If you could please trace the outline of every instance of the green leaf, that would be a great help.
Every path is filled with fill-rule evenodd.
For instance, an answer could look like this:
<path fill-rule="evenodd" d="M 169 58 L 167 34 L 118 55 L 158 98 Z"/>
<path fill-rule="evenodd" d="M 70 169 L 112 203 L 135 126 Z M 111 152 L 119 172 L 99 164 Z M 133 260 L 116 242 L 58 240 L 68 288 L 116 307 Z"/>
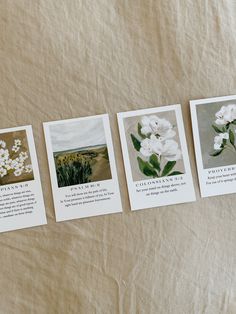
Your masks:
<path fill-rule="evenodd" d="M 138 133 L 140 137 L 144 139 L 145 138 L 147 137 L 143 134 L 142 135 L 141 128 L 142 130 L 142 126 L 139 122 L 138 125 Z"/>
<path fill-rule="evenodd" d="M 139 168 L 143 174 L 144 173 L 147 176 L 153 176 L 157 177 L 157 174 L 154 168 L 147 162 L 146 162 L 139 157 L 137 157 L 138 162 L 139 166 Z"/>
<path fill-rule="evenodd" d="M 168 161 L 164 167 L 164 168 L 162 172 L 162 176 L 164 176 L 168 175 L 168 173 L 172 170 L 176 163 L 176 161 Z"/>
<path fill-rule="evenodd" d="M 231 122 L 232 124 L 236 124 L 236 119 Z"/>
<path fill-rule="evenodd" d="M 234 147 L 235 137 L 235 136 L 232 130 L 230 128 L 229 132 L 229 136 L 230 142 Z"/>
<path fill-rule="evenodd" d="M 226 139 L 223 139 L 223 142 L 221 146 L 222 148 L 226 145 L 227 141 Z"/>
<path fill-rule="evenodd" d="M 150 157 L 149 161 L 153 167 L 159 171 L 161 170 L 160 165 L 160 163 L 156 154 L 152 154 Z"/>
<path fill-rule="evenodd" d="M 211 154 L 209 155 L 214 157 L 220 155 L 224 149 L 219 149 L 221 150 L 212 151 L 214 152 L 210 153 Z"/>
<path fill-rule="evenodd" d="M 184 174 L 182 172 L 178 171 L 174 171 L 169 174 L 168 175 L 168 176 L 172 176 Z"/>
<path fill-rule="evenodd" d="M 218 133 L 223 133 L 223 131 L 213 124 L 212 125 L 213 129 Z"/>
<path fill-rule="evenodd" d="M 141 146 L 141 142 L 132 134 L 131 133 L 131 137 L 133 144 L 134 148 L 138 151 L 140 151 Z"/>

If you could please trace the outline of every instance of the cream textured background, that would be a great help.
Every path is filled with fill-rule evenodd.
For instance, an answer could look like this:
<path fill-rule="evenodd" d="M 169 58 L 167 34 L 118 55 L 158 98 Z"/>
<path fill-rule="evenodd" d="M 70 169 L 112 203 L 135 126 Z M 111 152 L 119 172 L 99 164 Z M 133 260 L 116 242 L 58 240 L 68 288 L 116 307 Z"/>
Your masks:
<path fill-rule="evenodd" d="M 0 124 L 1 128 L 29 124 L 33 125 L 42 178 L 48 221 L 47 226 L 0 234 L 0 313 L 78 313 L 93 314 L 127 313 L 176 314 L 205 313 L 209 314 L 236 313 L 236 214 L 235 210 L 236 194 L 200 200 L 195 167 L 188 100 L 236 93 L 236 2 L 231 0 L 184 0 L 99 0 L 95 1 L 63 0 L 0 0 Z M 104 113 L 110 114 L 124 209 L 124 213 L 61 223 L 55 223 L 42 125 L 46 121 Z M 115 113 L 173 103 L 182 103 L 192 166 L 198 200 L 196 203 L 130 212 Z"/>

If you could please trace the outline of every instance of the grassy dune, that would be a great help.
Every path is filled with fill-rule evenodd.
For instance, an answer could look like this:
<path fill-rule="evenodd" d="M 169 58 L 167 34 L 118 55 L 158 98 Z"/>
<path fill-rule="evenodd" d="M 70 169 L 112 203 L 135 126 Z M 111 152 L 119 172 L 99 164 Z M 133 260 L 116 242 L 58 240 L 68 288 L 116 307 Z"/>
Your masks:
<path fill-rule="evenodd" d="M 108 153 L 106 145 L 90 147 L 78 150 L 74 150 L 54 153 L 54 157 L 57 175 L 58 183 L 59 188 L 60 187 L 81 184 L 91 182 L 106 180 L 111 179 L 111 174 Z"/>

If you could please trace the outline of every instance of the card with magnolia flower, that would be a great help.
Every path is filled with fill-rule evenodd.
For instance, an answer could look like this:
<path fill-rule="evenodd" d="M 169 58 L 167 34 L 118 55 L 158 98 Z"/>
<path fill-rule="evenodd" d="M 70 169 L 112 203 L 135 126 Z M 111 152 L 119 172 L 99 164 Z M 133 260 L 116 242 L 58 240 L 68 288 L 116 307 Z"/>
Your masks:
<path fill-rule="evenodd" d="M 195 196 L 188 153 L 182 115 L 181 105 L 178 104 L 144 109 L 118 113 L 118 122 L 124 163 L 130 201 L 131 210 L 137 210 L 180 203 L 191 202 L 195 200 Z"/>
<path fill-rule="evenodd" d="M 133 180 L 136 181 L 148 179 L 176 175 L 180 175 L 185 172 L 181 147 L 179 139 L 179 134 L 177 126 L 175 111 L 168 111 L 166 112 L 160 112 L 138 116 L 128 117 L 124 119 L 124 125 L 126 134 L 128 150 L 131 162 L 131 165 Z"/>

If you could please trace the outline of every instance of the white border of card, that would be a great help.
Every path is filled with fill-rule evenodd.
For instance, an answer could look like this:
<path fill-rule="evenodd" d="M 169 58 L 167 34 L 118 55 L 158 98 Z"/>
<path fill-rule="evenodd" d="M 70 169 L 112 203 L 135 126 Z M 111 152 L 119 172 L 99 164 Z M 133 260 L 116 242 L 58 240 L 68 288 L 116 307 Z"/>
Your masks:
<path fill-rule="evenodd" d="M 171 106 L 166 106 L 140 110 L 119 113 L 117 114 L 124 162 L 129 195 L 131 207 L 131 210 L 138 210 L 146 208 L 156 207 L 180 203 L 191 202 L 196 201 L 191 172 L 183 122 L 181 110 L 181 105 L 169 105 Z M 134 182 L 132 176 L 130 161 L 124 124 L 124 118 L 144 115 L 155 114 L 162 112 L 166 112 L 169 111 L 173 111 L 175 112 L 183 160 L 185 170 L 184 174 L 168 177 L 161 177 L 152 179 L 148 179 Z"/>
<path fill-rule="evenodd" d="M 236 164 L 228 166 L 218 167 L 204 169 L 203 162 L 201 147 L 199 132 L 197 114 L 196 106 L 203 104 L 207 105 L 210 104 L 233 100 L 236 101 L 236 95 L 232 95 L 230 96 L 226 96 L 195 100 L 190 101 L 191 114 L 194 142 L 198 175 L 200 187 L 201 195 L 202 197 L 206 197 L 234 193 L 236 192 L 236 186 L 235 182 L 236 178 Z M 228 178 L 230 180 L 224 180 L 223 175 L 226 179 Z M 212 142 L 214 142 L 214 137 Z"/>
<path fill-rule="evenodd" d="M 100 115 L 92 116 L 56 121 L 44 123 L 44 128 L 45 136 L 51 180 L 54 202 L 56 221 L 60 221 L 108 214 L 122 212 L 122 208 L 116 166 L 109 120 L 108 114 L 104 114 Z M 87 121 L 100 118 L 102 119 L 109 159 L 111 174 L 111 179 L 101 181 L 85 183 L 62 187 L 58 187 L 56 169 L 54 160 L 52 143 L 50 133 L 50 126 L 70 123 L 74 123 L 82 121 Z M 85 201 L 91 198 L 91 201 Z M 96 129 L 93 130 L 96 134 Z"/>
<path fill-rule="evenodd" d="M 2 232 L 20 229 L 36 226 L 47 224 L 43 197 L 36 153 L 32 129 L 31 125 L 4 129 L 0 129 L 0 135 L 6 133 L 21 131 L 26 131 L 26 133 L 34 178 L 33 180 L 3 185 L 0 185 L 0 197 L 1 201 L 0 208 L 0 232 Z"/>

